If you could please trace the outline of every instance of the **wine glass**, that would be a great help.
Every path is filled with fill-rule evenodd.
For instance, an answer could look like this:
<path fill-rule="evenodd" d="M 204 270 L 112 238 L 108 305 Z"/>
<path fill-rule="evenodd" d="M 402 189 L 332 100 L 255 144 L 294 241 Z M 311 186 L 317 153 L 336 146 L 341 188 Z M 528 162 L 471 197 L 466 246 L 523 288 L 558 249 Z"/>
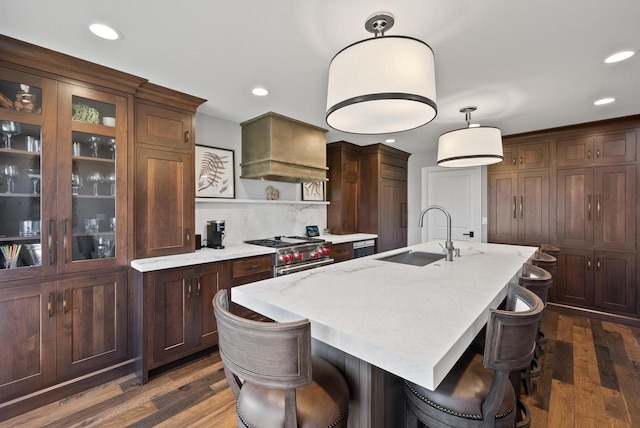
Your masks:
<path fill-rule="evenodd" d="M 30 168 L 26 170 L 26 172 L 27 176 L 32 180 L 33 186 L 33 194 L 37 196 L 37 184 L 41 177 L 40 170 L 36 168 Z"/>
<path fill-rule="evenodd" d="M 5 193 L 12 193 L 13 185 L 13 179 L 18 176 L 18 168 L 16 165 L 6 164 L 3 168 L 2 172 L 5 177 L 6 177 L 7 181 L 7 192 Z"/>
<path fill-rule="evenodd" d="M 98 190 L 98 185 L 103 181 L 103 177 L 101 173 L 96 171 L 92 171 L 94 172 L 90 172 L 87 176 L 86 179 L 88 183 L 93 184 L 93 192 L 94 196 L 98 196 L 99 195 Z"/>
<path fill-rule="evenodd" d="M 12 121 L 0 121 L 0 127 L 2 134 L 6 137 L 5 142 L 5 148 L 11 149 L 11 136 L 17 135 L 21 133 L 21 128 L 20 124 Z"/>
<path fill-rule="evenodd" d="M 111 188 L 111 195 L 115 197 L 116 191 L 116 176 L 115 172 L 111 172 L 104 176 L 104 181 L 109 183 Z"/>
<path fill-rule="evenodd" d="M 97 136 L 89 136 L 91 137 L 87 137 L 86 141 L 92 151 L 93 158 L 94 157 L 98 157 L 98 152 L 101 140 L 101 137 Z"/>
<path fill-rule="evenodd" d="M 79 188 L 82 187 L 83 183 L 82 177 L 78 174 L 76 173 L 72 173 L 71 179 L 72 189 L 72 194 L 74 195 L 78 195 L 79 193 Z"/>
<path fill-rule="evenodd" d="M 115 159 L 116 141 L 116 139 L 115 138 L 111 138 L 107 140 L 107 145 L 111 153 L 112 159 Z"/>

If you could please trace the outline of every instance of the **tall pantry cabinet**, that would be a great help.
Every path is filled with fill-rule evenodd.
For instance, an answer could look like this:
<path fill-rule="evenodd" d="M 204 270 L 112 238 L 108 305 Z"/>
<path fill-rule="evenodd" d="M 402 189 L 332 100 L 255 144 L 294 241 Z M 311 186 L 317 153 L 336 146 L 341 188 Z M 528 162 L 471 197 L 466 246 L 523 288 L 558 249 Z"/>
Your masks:
<path fill-rule="evenodd" d="M 638 268 L 638 204 L 639 198 L 637 145 L 640 132 L 640 117 L 634 116 L 613 120 L 579 125 L 505 138 L 505 162 L 489 168 L 489 237 L 492 242 L 517 243 L 539 245 L 546 242 L 557 245 L 561 250 L 558 266 L 558 274 L 550 293 L 550 301 L 622 315 L 639 317 Z M 502 170 L 507 159 L 506 153 L 519 152 L 525 139 L 530 143 L 535 139 L 550 147 L 549 176 L 549 217 L 539 222 L 551 232 L 536 239 L 527 239 L 513 232 L 516 228 L 510 225 L 508 209 L 515 222 L 520 220 L 520 198 L 512 199 L 514 186 L 506 185 Z M 528 204 L 525 196 L 524 217 L 530 208 L 535 213 L 541 209 L 533 197 Z M 511 164 L 518 158 L 510 156 Z"/>

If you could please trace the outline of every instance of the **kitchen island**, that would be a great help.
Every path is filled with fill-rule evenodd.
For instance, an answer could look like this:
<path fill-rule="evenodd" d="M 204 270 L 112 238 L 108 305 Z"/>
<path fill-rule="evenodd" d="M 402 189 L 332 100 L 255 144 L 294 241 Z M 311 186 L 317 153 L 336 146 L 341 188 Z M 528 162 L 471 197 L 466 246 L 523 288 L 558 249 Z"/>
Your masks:
<path fill-rule="evenodd" d="M 497 307 L 506 295 L 508 284 L 517 280 L 522 264 L 530 258 L 537 248 L 530 247 L 464 242 L 454 242 L 455 247 L 460 249 L 460 257 L 455 257 L 453 262 L 437 261 L 423 267 L 380 260 L 385 256 L 411 251 L 442 253 L 439 242 L 429 242 L 409 247 L 234 288 L 232 292 L 232 301 L 280 322 L 292 321 L 306 318 L 310 320 L 315 353 L 327 358 L 345 372 L 352 392 L 349 426 L 392 426 L 404 416 L 399 400 L 400 392 L 399 379 L 407 379 L 430 389 L 435 389 L 488 320 L 489 309 Z"/>

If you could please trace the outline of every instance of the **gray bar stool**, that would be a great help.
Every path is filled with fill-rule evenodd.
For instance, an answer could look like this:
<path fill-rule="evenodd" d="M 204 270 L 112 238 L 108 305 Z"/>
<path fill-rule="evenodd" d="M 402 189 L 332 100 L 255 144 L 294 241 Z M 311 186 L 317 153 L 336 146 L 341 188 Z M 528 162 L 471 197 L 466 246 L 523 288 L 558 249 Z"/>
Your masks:
<path fill-rule="evenodd" d="M 540 298 L 530 291 L 518 285 L 510 284 L 506 304 L 506 310 L 491 310 L 487 327 L 484 357 L 469 348 L 458 361 L 435 391 L 431 391 L 421 386 L 405 380 L 403 389 L 405 398 L 406 427 L 417 428 L 420 422 L 430 427 L 454 427 L 458 428 L 473 427 L 515 427 L 518 404 L 524 405 L 527 421 L 518 425 L 527 426 L 530 421 L 530 414 L 524 403 L 518 403 L 510 378 L 510 372 L 520 370 L 529 365 L 533 356 L 538 325 L 544 306 Z"/>
<path fill-rule="evenodd" d="M 539 250 L 532 256 L 531 261 L 532 264 L 541 268 L 552 274 L 552 278 L 557 272 L 557 264 L 558 260 L 557 257 Z M 539 358 L 542 350 L 542 347 L 547 341 L 546 337 L 540 329 L 537 341 L 539 346 L 536 349 L 536 358 Z M 558 256 L 560 250 L 556 247 L 544 243 L 541 248 L 544 247 L 546 251 L 557 252 Z"/>
<path fill-rule="evenodd" d="M 239 427 L 282 427 L 286 428 L 347 427 L 349 392 L 345 378 L 335 367 L 325 360 L 311 355 L 311 341 L 310 324 L 308 320 L 285 323 L 273 323 L 254 321 L 239 317 L 229 312 L 227 290 L 219 290 L 212 301 L 218 329 L 220 355 L 222 359 L 227 380 L 236 399 L 237 422 Z"/>
<path fill-rule="evenodd" d="M 523 266 L 521 275 L 519 278 L 519 284 L 536 294 L 542 301 L 546 307 L 549 289 L 552 285 L 553 280 L 551 274 L 546 270 L 526 262 Z M 539 350 L 542 345 L 539 339 L 544 336 L 539 324 L 538 329 L 538 335 L 536 341 L 536 350 L 530 365 L 522 371 L 521 378 L 526 394 L 531 395 L 534 391 L 534 387 L 530 379 L 540 376 L 542 367 L 538 359 Z"/>

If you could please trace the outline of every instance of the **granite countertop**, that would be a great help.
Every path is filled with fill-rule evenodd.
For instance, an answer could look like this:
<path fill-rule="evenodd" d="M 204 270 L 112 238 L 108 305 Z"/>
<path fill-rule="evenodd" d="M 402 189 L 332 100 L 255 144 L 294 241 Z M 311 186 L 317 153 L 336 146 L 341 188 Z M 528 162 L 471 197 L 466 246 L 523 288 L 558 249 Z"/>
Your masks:
<path fill-rule="evenodd" d="M 275 253 L 275 249 L 256 245 L 254 244 L 240 244 L 227 246 L 223 249 L 214 249 L 205 247 L 192 253 L 132 260 L 130 266 L 134 269 L 141 272 L 146 272 L 174 268 L 189 266 L 255 256 Z M 377 235 L 371 234 L 351 234 L 349 235 L 322 235 L 320 238 L 336 243 L 351 242 L 363 240 L 377 238 Z"/>
<path fill-rule="evenodd" d="M 441 253 L 439 242 L 429 242 L 280 277 L 232 288 L 232 301 L 279 321 L 284 322 L 307 318 L 311 321 L 312 337 L 396 375 L 434 390 L 488 320 L 489 308 L 496 308 L 506 295 L 508 282 L 516 280 L 523 263 L 537 250 L 533 247 L 465 242 L 454 242 L 455 247 L 461 249 L 461 257 L 455 257 L 453 262 L 440 261 L 421 267 L 378 260 L 380 257 L 412 250 Z"/>

